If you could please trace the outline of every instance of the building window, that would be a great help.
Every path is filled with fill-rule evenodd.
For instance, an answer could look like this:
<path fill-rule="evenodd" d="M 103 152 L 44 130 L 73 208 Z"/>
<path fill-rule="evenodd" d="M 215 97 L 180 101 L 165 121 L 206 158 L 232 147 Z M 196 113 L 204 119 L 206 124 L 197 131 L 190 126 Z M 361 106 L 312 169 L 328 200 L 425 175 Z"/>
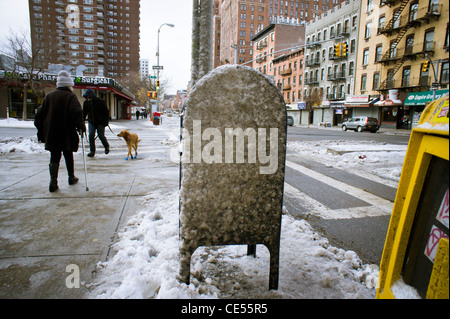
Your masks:
<path fill-rule="evenodd" d="M 434 29 L 428 31 L 426 31 L 424 39 L 424 51 L 427 52 L 433 51 L 434 43 L 433 39 L 434 37 Z"/>
<path fill-rule="evenodd" d="M 361 63 L 365 66 L 368 65 L 369 59 L 369 50 L 368 48 L 364 50 L 363 53 L 363 63 Z"/>
<path fill-rule="evenodd" d="M 379 17 L 378 24 L 377 34 L 379 34 L 380 30 L 384 27 L 385 19 L 385 15 L 382 15 Z"/>
<path fill-rule="evenodd" d="M 441 63 L 441 71 L 440 80 L 441 84 L 448 84 L 449 82 L 449 61 L 448 61 Z"/>
<path fill-rule="evenodd" d="M 394 58 L 396 57 L 397 49 L 397 43 L 394 39 L 394 41 L 391 41 L 390 45 L 389 56 L 390 58 Z"/>
<path fill-rule="evenodd" d="M 449 25 L 448 23 L 447 25 L 446 34 L 444 48 L 446 48 L 446 52 L 448 53 L 449 44 L 450 40 Z"/>
<path fill-rule="evenodd" d="M 369 39 L 371 35 L 372 22 L 369 21 L 369 23 L 368 21 L 365 27 L 365 39 Z"/>
<path fill-rule="evenodd" d="M 409 87 L 410 77 L 411 70 L 410 67 L 406 67 L 403 69 L 402 76 L 402 87 Z"/>
<path fill-rule="evenodd" d="M 367 75 L 365 74 L 364 73 L 361 77 L 361 86 L 360 88 L 361 92 L 365 92 L 366 91 L 367 79 Z"/>
<path fill-rule="evenodd" d="M 373 0 L 367 0 L 367 12 L 370 13 L 373 9 Z"/>
<path fill-rule="evenodd" d="M 417 18 L 417 13 L 419 5 L 417 0 L 410 5 L 409 20 L 410 21 L 415 21 Z"/>
<path fill-rule="evenodd" d="M 354 39 L 352 39 L 350 43 L 350 53 L 352 53 L 356 52 L 356 40 Z"/>
<path fill-rule="evenodd" d="M 414 37 L 414 33 L 406 38 L 405 50 L 405 54 L 409 55 L 413 54 Z"/>
<path fill-rule="evenodd" d="M 378 90 L 378 89 L 380 85 L 380 73 L 374 73 L 373 75 L 372 90 Z"/>
<path fill-rule="evenodd" d="M 382 45 L 377 45 L 376 50 L 375 58 L 375 62 L 377 62 L 381 61 L 382 57 Z"/>

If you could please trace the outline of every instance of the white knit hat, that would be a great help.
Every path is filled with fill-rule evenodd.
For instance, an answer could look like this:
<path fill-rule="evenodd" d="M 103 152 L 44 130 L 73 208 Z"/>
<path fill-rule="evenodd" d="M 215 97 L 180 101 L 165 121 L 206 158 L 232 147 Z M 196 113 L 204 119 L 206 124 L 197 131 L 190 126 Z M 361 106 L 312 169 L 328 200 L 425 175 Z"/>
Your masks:
<path fill-rule="evenodd" d="M 58 73 L 57 80 L 57 87 L 73 87 L 74 85 L 73 79 L 71 78 L 69 73 L 68 72 L 63 70 Z"/>

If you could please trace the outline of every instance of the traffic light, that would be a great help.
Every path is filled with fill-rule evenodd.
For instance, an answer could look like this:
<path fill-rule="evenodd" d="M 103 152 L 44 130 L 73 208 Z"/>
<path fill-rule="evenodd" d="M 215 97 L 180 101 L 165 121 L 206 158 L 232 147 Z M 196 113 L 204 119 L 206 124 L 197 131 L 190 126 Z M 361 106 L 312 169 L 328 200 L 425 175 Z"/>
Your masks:
<path fill-rule="evenodd" d="M 345 57 L 346 57 L 348 53 L 347 52 L 348 47 L 347 43 L 342 43 L 342 56 Z"/>
<path fill-rule="evenodd" d="M 159 90 L 160 88 L 160 82 L 158 79 L 156 82 L 156 89 Z"/>
<path fill-rule="evenodd" d="M 147 93 L 147 97 L 151 99 L 157 99 L 157 92 L 153 91 L 148 91 Z"/>
<path fill-rule="evenodd" d="M 340 57 L 341 55 L 340 48 L 340 44 L 335 44 L 334 47 L 334 57 Z"/>
<path fill-rule="evenodd" d="M 425 60 L 423 63 L 422 68 L 422 73 L 424 73 L 428 72 L 429 68 L 429 62 L 430 62 L 429 60 Z"/>

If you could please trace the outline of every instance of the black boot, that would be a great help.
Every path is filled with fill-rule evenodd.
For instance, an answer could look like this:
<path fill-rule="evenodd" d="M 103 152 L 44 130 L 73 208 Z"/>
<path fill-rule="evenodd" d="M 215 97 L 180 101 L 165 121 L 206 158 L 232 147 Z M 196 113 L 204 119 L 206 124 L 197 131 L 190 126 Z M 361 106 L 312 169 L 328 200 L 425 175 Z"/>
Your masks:
<path fill-rule="evenodd" d="M 49 166 L 50 177 L 49 192 L 54 192 L 58 190 L 58 182 L 57 180 L 58 178 L 59 164 L 50 163 Z"/>
<path fill-rule="evenodd" d="M 69 185 L 75 185 L 77 182 L 78 184 L 79 178 L 75 177 L 77 176 L 72 175 L 71 177 L 70 175 L 68 181 Z"/>
<path fill-rule="evenodd" d="M 75 185 L 80 180 L 74 174 L 74 166 L 73 162 L 66 162 L 66 164 L 68 175 L 68 184 L 71 185 Z"/>

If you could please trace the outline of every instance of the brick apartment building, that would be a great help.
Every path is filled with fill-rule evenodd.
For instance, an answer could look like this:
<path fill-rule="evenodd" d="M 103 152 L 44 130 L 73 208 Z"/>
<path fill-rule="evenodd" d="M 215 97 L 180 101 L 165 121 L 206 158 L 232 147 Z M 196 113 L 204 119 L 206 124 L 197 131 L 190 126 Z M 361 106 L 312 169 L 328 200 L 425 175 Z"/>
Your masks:
<path fill-rule="evenodd" d="M 140 42 L 139 29 L 140 0 L 58 0 L 54 1 L 36 0 L 29 0 L 29 6 L 33 52 L 39 52 L 37 57 L 43 65 L 48 65 L 48 63 L 69 65 L 73 67 L 73 74 L 83 72 L 83 76 L 101 76 L 119 80 L 126 88 L 128 77 L 139 72 L 139 46 Z"/>
<path fill-rule="evenodd" d="M 305 44 L 305 25 L 270 24 L 263 30 L 253 37 L 251 39 L 253 46 L 253 58 L 257 60 L 249 65 L 267 75 L 275 75 L 271 60 L 285 54 L 289 50 L 281 51 L 282 50 Z"/>
<path fill-rule="evenodd" d="M 235 63 L 242 64 L 251 60 L 253 55 L 253 51 L 251 40 L 257 33 L 263 30 L 272 23 L 299 24 L 310 21 L 312 19 L 335 6 L 341 4 L 345 0 L 235 0 L 217 0 L 221 2 L 218 6 L 220 18 L 220 63 L 215 62 L 214 66 L 227 63 Z"/>

